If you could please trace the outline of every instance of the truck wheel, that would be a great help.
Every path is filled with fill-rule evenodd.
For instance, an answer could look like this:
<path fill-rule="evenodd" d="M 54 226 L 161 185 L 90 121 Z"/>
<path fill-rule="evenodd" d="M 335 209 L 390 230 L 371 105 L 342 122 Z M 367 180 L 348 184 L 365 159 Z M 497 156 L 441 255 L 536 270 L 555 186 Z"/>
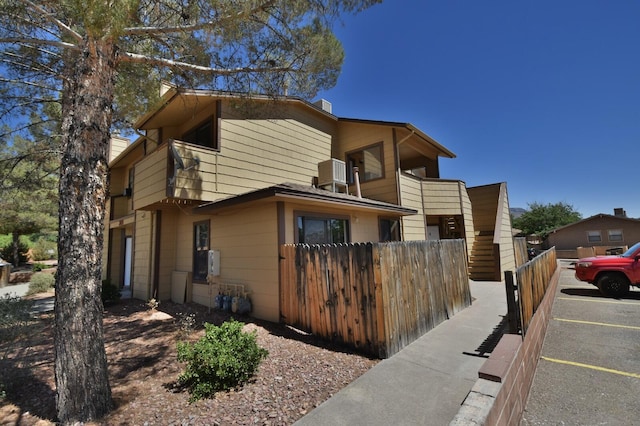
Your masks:
<path fill-rule="evenodd" d="M 609 273 L 601 276 L 598 280 L 598 287 L 601 292 L 605 295 L 617 298 L 625 296 L 629 292 L 630 286 L 628 279 L 624 275 L 617 273 Z"/>

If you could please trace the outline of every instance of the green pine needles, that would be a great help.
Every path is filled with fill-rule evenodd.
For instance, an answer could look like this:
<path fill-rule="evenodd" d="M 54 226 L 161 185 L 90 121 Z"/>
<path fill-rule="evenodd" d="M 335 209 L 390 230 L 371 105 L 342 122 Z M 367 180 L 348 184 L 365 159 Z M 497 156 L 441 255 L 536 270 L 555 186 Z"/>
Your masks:
<path fill-rule="evenodd" d="M 249 333 L 241 331 L 244 324 L 233 319 L 218 326 L 205 323 L 205 336 L 193 344 L 186 342 L 179 342 L 177 346 L 178 360 L 187 363 L 186 370 L 178 379 L 179 384 L 188 388 L 191 395 L 190 402 L 212 397 L 217 391 L 228 390 L 245 383 L 255 374 L 261 361 L 268 355 L 268 351 L 258 346 L 255 332 Z"/>

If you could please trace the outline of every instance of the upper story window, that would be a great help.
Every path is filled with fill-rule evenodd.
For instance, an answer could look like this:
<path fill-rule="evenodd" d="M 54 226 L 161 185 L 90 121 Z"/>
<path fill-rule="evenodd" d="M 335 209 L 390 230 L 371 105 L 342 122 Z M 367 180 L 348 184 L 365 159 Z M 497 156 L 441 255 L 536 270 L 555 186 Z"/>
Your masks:
<path fill-rule="evenodd" d="M 347 153 L 346 160 L 348 170 L 347 173 L 350 184 L 355 182 L 353 171 L 354 166 L 359 168 L 359 178 L 361 182 L 364 182 L 385 177 L 384 176 L 383 149 L 382 141 L 380 143 L 373 145 L 358 151 Z"/>
<path fill-rule="evenodd" d="M 593 243 L 602 241 L 601 232 L 599 231 L 587 231 L 587 234 L 588 242 Z"/>
<path fill-rule="evenodd" d="M 298 231 L 298 243 L 315 244 L 326 244 L 349 243 L 349 220 L 345 218 L 299 215 L 296 219 Z"/>
<path fill-rule="evenodd" d="M 214 122 L 214 117 L 210 117 L 184 134 L 181 139 L 186 142 L 214 149 L 219 149 L 219 143 L 215 129 Z"/>
<path fill-rule="evenodd" d="M 618 229 L 614 230 L 608 230 L 608 237 L 609 241 L 614 242 L 621 242 L 624 240 L 623 237 L 623 233 L 621 229 Z"/>

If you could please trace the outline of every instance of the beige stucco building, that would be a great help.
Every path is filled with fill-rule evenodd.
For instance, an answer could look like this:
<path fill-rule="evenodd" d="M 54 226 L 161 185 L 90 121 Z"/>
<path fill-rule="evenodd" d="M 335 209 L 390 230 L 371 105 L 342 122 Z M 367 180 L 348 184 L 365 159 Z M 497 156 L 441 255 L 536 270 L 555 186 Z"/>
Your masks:
<path fill-rule="evenodd" d="M 128 145 L 114 138 L 110 168 L 110 194 L 103 276 L 143 301 L 151 298 L 183 300 L 209 305 L 219 283 L 234 285 L 248 293 L 253 301 L 253 316 L 273 321 L 279 321 L 279 246 L 286 243 L 328 243 L 461 238 L 467 241 L 471 279 L 501 280 L 502 272 L 515 266 L 506 183 L 469 188 L 462 181 L 439 179 L 438 158 L 455 158 L 454 154 L 412 124 L 340 118 L 333 115 L 326 100 L 314 105 L 299 99 L 246 98 L 215 92 L 169 88 L 162 95 L 161 103 L 136 122 L 136 126 L 145 136 Z M 219 254 L 219 273 L 212 286 L 207 281 L 207 262 L 210 249 Z"/>

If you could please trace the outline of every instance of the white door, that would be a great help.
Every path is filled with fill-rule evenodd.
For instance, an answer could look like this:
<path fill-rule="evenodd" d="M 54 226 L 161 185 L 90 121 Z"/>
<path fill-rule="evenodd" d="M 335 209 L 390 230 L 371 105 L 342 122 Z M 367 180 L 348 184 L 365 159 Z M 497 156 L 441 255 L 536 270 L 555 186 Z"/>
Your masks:
<path fill-rule="evenodd" d="M 125 238 L 124 267 L 124 287 L 130 287 L 131 282 L 132 262 L 132 237 L 129 236 Z"/>

